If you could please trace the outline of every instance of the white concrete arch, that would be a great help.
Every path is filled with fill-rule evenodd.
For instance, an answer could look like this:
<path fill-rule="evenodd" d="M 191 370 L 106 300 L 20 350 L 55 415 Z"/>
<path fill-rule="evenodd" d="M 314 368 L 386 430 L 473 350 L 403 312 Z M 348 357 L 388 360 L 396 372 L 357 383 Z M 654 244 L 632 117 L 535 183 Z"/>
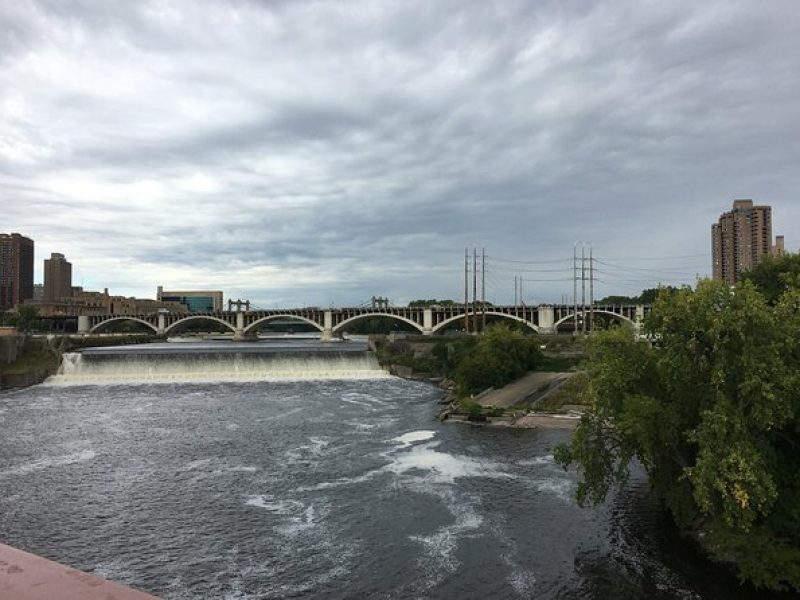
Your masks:
<path fill-rule="evenodd" d="M 323 326 L 311 319 L 306 317 L 290 314 L 279 314 L 275 315 L 272 315 L 261 318 L 254 322 L 244 329 L 244 333 L 246 334 L 252 330 L 255 330 L 260 324 L 274 320 L 283 319 L 291 319 L 311 325 L 321 332 L 323 331 Z"/>
<path fill-rule="evenodd" d="M 113 322 L 128 321 L 134 321 L 145 325 L 158 334 L 158 330 L 157 326 L 142 319 L 131 316 L 120 316 L 118 317 L 113 317 L 100 322 L 93 326 L 89 331 L 89 333 L 94 333 L 106 325 Z"/>
<path fill-rule="evenodd" d="M 533 323 L 527 320 L 517 316 L 499 312 L 487 311 L 486 316 L 493 316 L 502 317 L 522 323 L 527 326 L 535 332 L 540 333 L 539 327 Z M 464 320 L 463 312 L 462 314 L 453 316 L 439 323 L 431 329 L 433 333 L 434 333 L 440 330 L 446 326 L 458 320 Z M 470 313 L 470 319 L 473 317 Z M 479 318 L 480 316 L 482 313 L 479 313 Z"/>
<path fill-rule="evenodd" d="M 182 318 L 166 327 L 163 334 L 167 334 L 180 324 L 190 321 L 208 320 L 217 322 L 225 326 L 234 333 L 236 332 L 236 327 L 222 319 L 216 317 L 205 315 L 194 315 Z"/>
<path fill-rule="evenodd" d="M 378 316 L 383 317 L 387 317 L 407 323 L 422 333 L 424 330 L 423 326 L 405 317 L 389 313 L 370 312 L 351 317 L 341 322 L 331 329 L 334 333 L 344 328 L 348 324 L 361 319 Z"/>
<path fill-rule="evenodd" d="M 615 313 L 611 311 L 594 309 L 596 310 L 593 311 L 595 315 L 599 314 L 603 314 L 611 316 L 619 320 L 628 322 L 633 325 L 636 323 L 631 319 L 621 314 Z M 567 321 L 573 319 L 575 313 L 571 313 L 568 315 L 563 317 L 554 324 L 555 328 Z M 591 312 L 587 307 L 587 315 Z"/>

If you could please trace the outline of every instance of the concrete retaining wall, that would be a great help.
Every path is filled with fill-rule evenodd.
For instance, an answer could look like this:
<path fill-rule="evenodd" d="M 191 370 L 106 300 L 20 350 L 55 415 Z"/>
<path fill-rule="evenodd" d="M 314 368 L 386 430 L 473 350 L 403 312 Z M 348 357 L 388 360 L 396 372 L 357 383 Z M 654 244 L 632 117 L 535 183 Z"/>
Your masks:
<path fill-rule="evenodd" d="M 19 336 L 4 336 L 0 336 L 0 364 L 9 364 L 15 362 L 17 359 L 18 354 L 22 341 Z"/>

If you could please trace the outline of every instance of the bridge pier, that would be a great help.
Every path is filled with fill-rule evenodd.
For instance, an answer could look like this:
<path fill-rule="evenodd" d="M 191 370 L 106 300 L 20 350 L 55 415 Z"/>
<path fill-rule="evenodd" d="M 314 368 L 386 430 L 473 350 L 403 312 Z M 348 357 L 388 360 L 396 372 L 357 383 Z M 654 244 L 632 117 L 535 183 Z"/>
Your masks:
<path fill-rule="evenodd" d="M 423 329 L 422 334 L 426 336 L 432 335 L 433 331 L 433 312 L 431 308 L 425 308 L 423 312 Z"/>
<path fill-rule="evenodd" d="M 555 320 L 555 313 L 553 307 L 549 306 L 540 306 L 538 309 L 538 322 L 539 332 L 542 334 L 552 334 L 556 333 Z"/>
<path fill-rule="evenodd" d="M 88 316 L 83 315 L 78 317 L 78 332 L 84 334 L 89 333 L 91 328 L 90 320 Z"/>
<path fill-rule="evenodd" d="M 157 323 L 157 335 L 165 335 L 166 329 L 166 316 L 163 314 L 158 314 Z"/>
<path fill-rule="evenodd" d="M 247 331 L 246 333 L 244 329 L 237 328 L 233 336 L 233 341 L 251 341 L 256 339 L 256 335 Z"/>
<path fill-rule="evenodd" d="M 323 314 L 323 330 L 321 338 L 321 341 L 325 342 L 329 342 L 333 340 L 333 316 L 332 311 L 326 310 Z"/>

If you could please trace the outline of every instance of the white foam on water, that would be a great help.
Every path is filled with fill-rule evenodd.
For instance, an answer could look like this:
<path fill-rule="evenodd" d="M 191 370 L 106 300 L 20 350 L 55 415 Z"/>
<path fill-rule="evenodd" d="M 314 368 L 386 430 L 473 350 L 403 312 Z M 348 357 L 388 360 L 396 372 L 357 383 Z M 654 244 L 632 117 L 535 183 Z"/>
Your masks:
<path fill-rule="evenodd" d="M 455 516 L 455 522 L 440 528 L 432 534 L 421 536 L 408 536 L 412 540 L 418 542 L 423 546 L 427 561 L 432 561 L 438 566 L 437 570 L 445 569 L 450 572 L 454 572 L 459 565 L 459 561 L 455 558 L 455 552 L 458 546 L 460 539 L 470 532 L 477 531 L 483 523 L 483 517 L 476 512 L 472 507 L 466 504 L 458 504 L 449 507 Z"/>
<path fill-rule="evenodd" d="M 326 447 L 330 444 L 329 440 L 318 437 L 309 437 L 309 444 L 304 444 L 297 447 L 286 450 L 284 455 L 292 462 L 307 462 L 312 458 L 317 458 L 324 455 Z"/>
<path fill-rule="evenodd" d="M 214 471 L 215 474 L 220 474 L 224 472 L 231 472 L 235 473 L 239 472 L 248 473 L 252 473 L 257 472 L 258 468 L 254 466 L 244 465 L 236 465 L 238 466 L 233 466 L 223 469 Z"/>
<path fill-rule="evenodd" d="M 66 455 L 41 459 L 28 463 L 13 467 L 0 471 L 0 477 L 11 475 L 22 475 L 53 467 L 59 467 L 89 461 L 96 457 L 96 452 L 89 449 L 88 449 Z"/>
<path fill-rule="evenodd" d="M 434 438 L 437 432 L 430 430 L 420 430 L 418 431 L 413 431 L 394 438 L 390 441 L 396 442 L 402 446 L 400 447 L 406 447 L 410 446 L 415 442 L 426 441 Z"/>
<path fill-rule="evenodd" d="M 246 355 L 242 356 L 222 354 L 190 357 L 174 354 L 143 356 L 121 355 L 118 359 L 94 360 L 79 353 L 67 353 L 63 355 L 62 363 L 57 374 L 47 379 L 42 385 L 49 386 L 137 384 L 160 384 L 182 382 L 205 382 L 212 383 L 235 382 L 284 381 L 365 380 L 386 379 L 392 377 L 380 368 L 374 355 L 365 352 L 327 356 L 299 354 L 291 357 L 276 355 Z"/>
<path fill-rule="evenodd" d="M 531 485 L 538 491 L 555 495 L 559 498 L 567 502 L 573 501 L 575 483 L 571 480 L 566 478 L 549 478 L 547 479 L 530 480 Z"/>
<path fill-rule="evenodd" d="M 539 456 L 519 461 L 517 464 L 521 466 L 530 466 L 551 465 L 555 465 L 554 457 L 551 453 L 550 455 Z"/>
<path fill-rule="evenodd" d="M 302 407 L 297 407 L 281 413 L 271 416 L 258 419 L 258 422 L 266 422 L 278 420 L 283 419 L 287 417 L 297 413 L 309 409 Z"/>
<path fill-rule="evenodd" d="M 400 452 L 392 456 L 392 463 L 383 468 L 397 475 L 417 475 L 432 483 L 453 484 L 457 478 L 473 477 L 498 478 L 515 478 L 514 475 L 504 472 L 499 464 L 491 461 L 437 451 L 438 441 L 425 444 L 413 446 L 407 452 Z"/>
<path fill-rule="evenodd" d="M 338 487 L 348 485 L 366 482 L 385 472 L 383 467 L 368 472 L 362 475 L 351 477 L 340 478 L 332 481 L 321 482 L 312 486 L 302 486 L 296 489 L 304 492 L 313 491 L 319 491 Z"/>
<path fill-rule="evenodd" d="M 248 497 L 245 503 L 246 505 L 264 509 L 276 514 L 287 515 L 291 514 L 304 506 L 301 502 L 292 500 L 275 500 L 272 495 L 253 495 Z"/>
<path fill-rule="evenodd" d="M 372 404 L 365 402 L 347 398 L 341 398 L 340 400 L 343 402 L 356 405 L 374 410 L 376 408 Z"/>
<path fill-rule="evenodd" d="M 199 470 L 207 466 L 211 463 L 212 459 L 210 458 L 205 458 L 201 459 L 197 459 L 190 462 L 185 465 L 179 471 L 184 472 Z"/>
<path fill-rule="evenodd" d="M 276 527 L 276 531 L 281 534 L 290 537 L 296 536 L 301 533 L 316 526 L 315 517 L 315 512 L 314 505 L 310 504 L 305 509 L 301 515 L 290 517 L 290 523 Z"/>
<path fill-rule="evenodd" d="M 523 569 L 513 570 L 508 580 L 513 589 L 521 596 L 526 598 L 533 597 L 536 589 L 536 578 L 533 571 Z"/>
<path fill-rule="evenodd" d="M 342 395 L 341 399 L 345 401 L 364 402 L 381 406 L 386 406 L 388 402 L 381 400 L 373 395 L 361 392 L 347 392 Z"/>

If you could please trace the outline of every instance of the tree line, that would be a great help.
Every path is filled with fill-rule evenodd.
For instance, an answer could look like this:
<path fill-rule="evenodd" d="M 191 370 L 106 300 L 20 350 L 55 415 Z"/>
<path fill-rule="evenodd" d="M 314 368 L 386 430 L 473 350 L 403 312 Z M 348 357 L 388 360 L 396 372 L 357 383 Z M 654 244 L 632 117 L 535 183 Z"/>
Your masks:
<path fill-rule="evenodd" d="M 714 559 L 734 565 L 742 579 L 764 588 L 800 591 L 800 254 L 766 259 L 733 287 L 712 280 L 699 281 L 697 287 L 659 291 L 644 327 L 649 341 L 636 340 L 632 332 L 622 328 L 596 334 L 590 342 L 588 360 L 590 406 L 570 442 L 556 448 L 556 458 L 564 467 L 575 466 L 581 475 L 576 497 L 581 505 L 602 503 L 611 489 L 627 481 L 629 464 L 636 459 L 646 468 L 652 486 L 680 528 L 693 534 Z"/>

